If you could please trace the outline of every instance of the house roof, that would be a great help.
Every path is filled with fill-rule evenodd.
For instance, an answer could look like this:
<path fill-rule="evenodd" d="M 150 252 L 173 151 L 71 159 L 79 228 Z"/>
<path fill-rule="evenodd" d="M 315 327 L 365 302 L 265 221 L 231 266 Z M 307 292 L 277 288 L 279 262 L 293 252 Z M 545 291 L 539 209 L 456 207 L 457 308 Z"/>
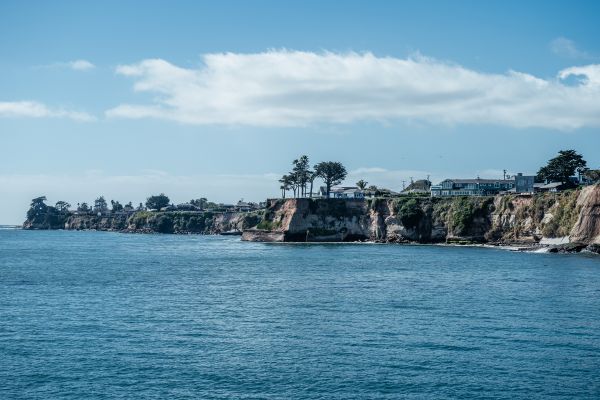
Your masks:
<path fill-rule="evenodd" d="M 540 187 L 542 188 L 545 189 L 559 188 L 557 187 L 563 186 L 563 183 L 561 182 L 553 182 L 546 184 Z"/>
<path fill-rule="evenodd" d="M 514 183 L 514 180 L 492 179 L 446 179 L 442 182 L 450 181 L 456 183 L 497 183 L 495 182 L 502 183 Z"/>
<path fill-rule="evenodd" d="M 341 193 L 344 192 L 359 192 L 361 191 L 358 187 L 354 186 L 349 186 L 347 187 L 341 186 L 337 187 L 333 187 L 331 188 L 331 192 Z"/>

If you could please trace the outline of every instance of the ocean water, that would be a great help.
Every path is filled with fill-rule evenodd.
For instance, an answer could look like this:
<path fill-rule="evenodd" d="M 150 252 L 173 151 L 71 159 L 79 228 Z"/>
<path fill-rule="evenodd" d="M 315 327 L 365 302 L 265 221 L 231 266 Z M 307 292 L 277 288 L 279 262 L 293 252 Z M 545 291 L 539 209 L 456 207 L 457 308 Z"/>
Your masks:
<path fill-rule="evenodd" d="M 196 398 L 201 399 L 341 399 L 369 398 L 600 399 L 600 256 L 533 254 L 481 248 L 355 244 L 308 245 L 243 243 L 236 237 L 133 235 L 101 232 L 36 232 L 0 229 L 0 399 L 132 399 Z"/>

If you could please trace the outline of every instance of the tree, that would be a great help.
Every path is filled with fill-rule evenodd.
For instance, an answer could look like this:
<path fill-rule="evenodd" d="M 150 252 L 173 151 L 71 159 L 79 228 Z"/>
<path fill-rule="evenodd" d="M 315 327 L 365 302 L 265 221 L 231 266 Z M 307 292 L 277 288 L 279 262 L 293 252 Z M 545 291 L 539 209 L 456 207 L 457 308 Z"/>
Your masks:
<path fill-rule="evenodd" d="M 577 172 L 584 171 L 588 163 L 583 159 L 582 155 L 578 154 L 575 150 L 561 150 L 557 156 L 549 160 L 547 165 L 541 168 L 538 172 L 537 177 L 538 181 L 551 181 L 560 182 L 564 184 L 569 184 L 571 175 L 572 176 Z"/>
<path fill-rule="evenodd" d="M 312 171 L 310 171 L 310 165 L 308 156 L 303 155 L 298 159 L 294 160 L 293 163 L 294 167 L 290 175 L 294 176 L 297 185 L 298 191 L 299 196 L 306 196 L 307 183 L 309 182 Z"/>
<path fill-rule="evenodd" d="M 361 179 L 357 183 L 356 181 L 356 186 L 360 189 L 364 191 L 367 186 L 368 182 Z"/>
<path fill-rule="evenodd" d="M 137 208 L 137 211 L 143 211 L 145 208 L 143 204 L 143 203 L 140 202 Z"/>
<path fill-rule="evenodd" d="M 292 183 L 289 175 L 283 175 L 281 179 L 278 180 L 281 184 L 280 188 L 282 191 L 282 198 L 285 198 L 286 196 L 287 191 L 291 189 L 292 187 Z"/>
<path fill-rule="evenodd" d="M 326 186 L 326 190 L 327 198 L 329 198 L 331 187 L 340 183 L 346 178 L 347 172 L 344 166 L 339 162 L 335 162 L 329 161 L 327 162 L 322 162 L 316 165 L 315 166 L 315 171 L 318 177 L 320 177 L 324 182 Z"/>
<path fill-rule="evenodd" d="M 297 193 L 299 186 L 299 180 L 297 175 L 293 172 L 289 173 L 291 174 L 283 175 L 282 178 L 278 181 L 285 187 L 285 191 L 289 190 L 293 190 L 294 197 L 297 197 Z"/>
<path fill-rule="evenodd" d="M 315 171 L 311 171 L 309 178 L 310 186 L 310 188 L 309 197 L 312 198 L 314 181 L 317 177 L 317 175 Z"/>
<path fill-rule="evenodd" d="M 68 210 L 71 206 L 72 205 L 67 202 L 63 201 L 59 201 L 55 204 L 55 208 L 60 212 L 67 212 Z"/>
<path fill-rule="evenodd" d="M 208 201 L 207 198 L 201 198 L 197 199 L 192 199 L 189 203 L 201 209 L 203 209 L 207 208 Z"/>
<path fill-rule="evenodd" d="M 133 211 L 134 209 L 134 208 L 131 201 L 129 202 L 125 205 L 123 209 L 126 211 Z"/>
<path fill-rule="evenodd" d="M 113 213 L 114 212 L 118 212 L 123 211 L 124 207 L 121 205 L 119 201 L 117 201 L 111 200 L 111 205 Z"/>
<path fill-rule="evenodd" d="M 79 205 L 78 206 L 77 210 L 81 212 L 88 212 L 91 210 L 86 202 L 84 202 Z"/>
<path fill-rule="evenodd" d="M 584 177 L 590 181 L 593 182 L 599 182 L 600 180 L 600 170 L 596 169 L 597 170 L 591 170 L 591 169 L 584 172 L 583 173 Z"/>
<path fill-rule="evenodd" d="M 170 201 L 169 197 L 167 196 L 163 193 L 161 193 L 161 194 L 148 197 L 146 203 L 146 207 L 151 210 L 153 209 L 158 210 L 169 205 Z"/>
<path fill-rule="evenodd" d="M 44 203 L 47 199 L 46 196 L 41 196 L 31 200 L 30 208 L 27 213 L 27 218 L 30 220 L 37 216 L 46 213 L 48 210 L 48 206 Z"/>
<path fill-rule="evenodd" d="M 108 207 L 107 202 L 103 196 L 101 196 L 95 200 L 94 205 L 94 211 L 97 212 L 104 212 L 108 210 Z"/>

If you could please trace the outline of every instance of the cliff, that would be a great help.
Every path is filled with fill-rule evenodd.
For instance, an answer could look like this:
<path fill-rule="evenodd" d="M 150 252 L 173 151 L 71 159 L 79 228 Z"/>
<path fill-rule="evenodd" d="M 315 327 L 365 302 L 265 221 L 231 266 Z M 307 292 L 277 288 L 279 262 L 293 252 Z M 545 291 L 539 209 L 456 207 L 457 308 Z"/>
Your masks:
<path fill-rule="evenodd" d="M 335 199 L 280 199 L 270 200 L 263 219 L 255 228 L 245 230 L 242 239 L 252 241 L 298 241 L 302 242 L 335 241 L 371 241 L 395 243 L 409 242 L 422 243 L 482 243 L 520 245 L 569 244 L 572 248 L 580 249 L 586 246 L 593 250 L 600 244 L 600 186 L 592 186 L 581 190 L 531 195 L 507 195 L 491 197 L 461 197 L 453 198 L 405 197 L 390 199 L 351 200 Z"/>
<path fill-rule="evenodd" d="M 23 229 L 43 230 L 52 229 L 112 231 L 143 233 L 173 233 L 184 234 L 188 233 L 205 234 L 216 234 L 234 231 L 241 231 L 258 224 L 262 218 L 262 213 L 258 212 L 231 213 L 197 212 L 159 212 L 140 211 L 132 213 L 115 213 L 99 216 L 95 214 L 61 213 L 52 215 L 44 214 L 38 215 L 25 221 Z"/>

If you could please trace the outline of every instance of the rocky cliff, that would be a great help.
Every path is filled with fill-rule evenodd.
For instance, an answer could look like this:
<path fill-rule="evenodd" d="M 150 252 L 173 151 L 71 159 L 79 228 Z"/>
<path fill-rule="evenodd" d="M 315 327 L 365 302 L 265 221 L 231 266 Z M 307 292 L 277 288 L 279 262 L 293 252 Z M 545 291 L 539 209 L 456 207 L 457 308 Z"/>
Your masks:
<path fill-rule="evenodd" d="M 331 199 L 304 199 L 270 200 L 263 219 L 255 228 L 245 230 L 242 239 L 252 241 L 349 241 L 366 240 L 382 242 L 451 243 L 483 243 L 520 245 L 567 244 L 580 248 L 600 244 L 600 186 L 592 186 L 581 190 L 533 195 L 508 195 L 492 197 L 463 197 L 451 198 L 407 197 L 388 199 L 353 200 Z"/>
<path fill-rule="evenodd" d="M 227 213 L 201 212 L 158 212 L 140 211 L 132 213 L 116 213 L 99 216 L 93 214 L 63 213 L 51 215 L 42 214 L 26 221 L 23 225 L 23 229 L 45 229 L 90 230 L 149 233 L 177 233 L 216 234 L 234 231 L 241 231 L 258 224 L 262 218 L 262 212 Z"/>

